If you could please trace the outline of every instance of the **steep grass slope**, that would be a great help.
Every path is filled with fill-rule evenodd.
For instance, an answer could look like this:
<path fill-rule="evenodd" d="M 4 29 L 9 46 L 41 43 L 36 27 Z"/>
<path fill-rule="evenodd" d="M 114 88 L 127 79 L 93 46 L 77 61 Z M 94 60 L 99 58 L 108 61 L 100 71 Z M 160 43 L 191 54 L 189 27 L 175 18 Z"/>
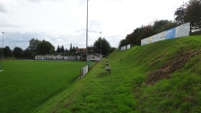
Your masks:
<path fill-rule="evenodd" d="M 184 113 L 190 113 L 201 112 L 201 53 L 200 55 L 201 47 L 201 36 L 190 36 L 192 37 L 187 37 L 163 41 L 139 47 L 134 47 L 125 51 L 114 51 L 107 59 L 112 69 L 111 75 L 104 70 L 105 66 L 103 61 L 98 64 L 83 78 L 79 80 L 67 90 L 51 99 L 33 112 L 41 113 L 56 113 L 79 112 L 93 113 L 94 112 L 108 112 L 112 113 L 123 112 L 162 113 L 160 112 L 167 113 L 173 112 Z"/>

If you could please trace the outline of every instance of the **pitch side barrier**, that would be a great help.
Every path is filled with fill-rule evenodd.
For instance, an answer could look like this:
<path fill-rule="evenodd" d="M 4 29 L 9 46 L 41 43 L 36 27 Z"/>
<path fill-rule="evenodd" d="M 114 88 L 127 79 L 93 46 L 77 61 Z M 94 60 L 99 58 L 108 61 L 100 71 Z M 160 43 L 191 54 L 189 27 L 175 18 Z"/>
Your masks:
<path fill-rule="evenodd" d="M 131 48 L 131 45 L 130 44 L 122 47 L 121 46 L 121 50 L 126 50 Z"/>
<path fill-rule="evenodd" d="M 88 65 L 85 66 L 80 69 L 80 78 L 81 78 L 88 73 L 89 69 Z"/>
<path fill-rule="evenodd" d="M 183 24 L 177 27 L 167 30 L 157 34 L 141 40 L 141 46 L 145 45 L 159 41 L 164 40 L 175 38 L 186 36 L 189 36 L 190 32 L 190 22 Z"/>

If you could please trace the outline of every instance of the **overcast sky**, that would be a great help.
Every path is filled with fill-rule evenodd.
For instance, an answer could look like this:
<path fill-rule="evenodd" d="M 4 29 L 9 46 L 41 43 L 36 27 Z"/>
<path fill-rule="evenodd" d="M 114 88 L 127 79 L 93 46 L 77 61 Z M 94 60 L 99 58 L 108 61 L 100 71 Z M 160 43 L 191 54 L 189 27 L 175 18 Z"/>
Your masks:
<path fill-rule="evenodd" d="M 76 47 L 82 48 L 86 48 L 86 14 L 87 0 L 0 0 L 0 32 L 2 32 L 5 32 L 3 36 L 4 44 L 4 48 L 7 44 L 12 50 L 15 47 L 20 47 L 25 50 L 29 44 L 29 39 L 34 38 L 41 40 L 46 40 L 53 44 L 56 49 L 58 45 L 64 45 L 65 48 L 69 48 L 71 43 Z M 134 29 L 143 25 L 151 24 L 156 20 L 166 19 L 170 20 L 174 20 L 174 13 L 176 9 L 188 0 L 89 0 L 89 46 L 93 44 L 100 36 L 105 37 L 110 43 L 114 47 L 118 47 L 119 41 L 125 38 L 127 34 L 130 34 Z M 0 33 L 0 39 L 2 43 L 2 33 Z M 101 30 L 102 36 L 100 33 Z"/>

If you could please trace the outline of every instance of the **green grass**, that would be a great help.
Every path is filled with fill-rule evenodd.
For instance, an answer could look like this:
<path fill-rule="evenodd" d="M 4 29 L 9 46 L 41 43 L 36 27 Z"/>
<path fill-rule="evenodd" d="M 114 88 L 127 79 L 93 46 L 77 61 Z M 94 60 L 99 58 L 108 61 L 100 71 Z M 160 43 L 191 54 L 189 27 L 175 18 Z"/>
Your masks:
<path fill-rule="evenodd" d="M 178 113 L 197 113 L 201 112 L 201 81 L 201 62 L 201 55 L 197 55 L 191 59 L 181 68 L 175 72 L 171 74 L 171 78 L 161 80 L 152 85 L 146 83 L 147 79 L 147 74 L 151 71 L 157 70 L 168 62 L 172 59 L 181 57 L 182 53 L 193 50 L 194 51 L 201 51 L 201 36 L 190 36 L 192 37 L 187 37 L 170 40 L 162 41 L 140 47 L 134 47 L 128 50 L 124 51 L 116 51 L 111 54 L 107 59 L 112 68 L 112 73 L 110 74 L 104 70 L 105 66 L 103 61 L 98 64 L 83 78 L 72 85 L 72 87 L 58 95 L 57 97 L 52 98 L 46 103 L 39 107 L 35 112 L 40 113 L 68 113 L 73 112 L 90 113 L 97 112 L 101 113 L 105 112 L 116 113 L 125 113 L 129 112 L 142 113 L 171 113 L 169 112 Z"/>
<path fill-rule="evenodd" d="M 79 69 L 86 64 L 83 62 L 73 62 L 51 61 L 45 61 L 13 60 L 7 61 L 3 61 L 3 65 L 4 71 L 0 73 L 0 113 L 28 113 L 35 109 L 48 100 L 58 94 L 72 85 L 74 81 L 78 78 L 80 73 Z"/>
<path fill-rule="evenodd" d="M 132 47 L 131 49 L 123 51 L 116 50 L 106 59 L 94 66 L 94 68 L 85 76 L 81 79 L 77 80 L 69 87 L 58 93 L 54 96 L 48 99 L 44 103 L 37 106 L 35 108 L 31 113 L 69 113 L 73 112 L 84 113 L 95 113 L 93 112 L 102 113 L 106 112 L 113 113 L 126 113 L 130 112 L 135 113 L 201 113 L 201 76 L 201 53 L 200 55 L 201 47 L 201 36 L 191 36 L 187 37 L 162 41 L 143 46 Z M 174 59 L 178 59 L 188 51 L 197 51 L 199 54 L 193 57 L 179 69 L 172 73 L 168 79 L 163 79 L 152 84 L 147 84 L 148 77 L 148 73 L 159 69 L 165 65 L 170 61 Z M 112 70 L 111 74 L 105 71 L 105 60 L 108 60 Z"/>

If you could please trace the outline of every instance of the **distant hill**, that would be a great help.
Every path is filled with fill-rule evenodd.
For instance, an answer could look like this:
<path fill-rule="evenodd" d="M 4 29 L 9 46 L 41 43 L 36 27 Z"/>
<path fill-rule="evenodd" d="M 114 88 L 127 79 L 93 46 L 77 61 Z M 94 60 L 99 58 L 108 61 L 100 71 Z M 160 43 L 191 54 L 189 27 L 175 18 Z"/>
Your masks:
<path fill-rule="evenodd" d="M 201 35 L 196 36 L 192 36 L 161 41 L 143 46 L 136 46 L 124 51 L 116 50 L 105 60 L 108 60 L 112 70 L 111 74 L 105 71 L 105 66 L 104 61 L 99 63 L 83 78 L 78 80 L 69 88 L 60 94 L 54 97 L 33 112 L 42 113 L 61 113 L 72 112 L 101 113 L 105 112 L 114 113 L 126 113 L 130 112 L 143 113 L 192 113 L 201 112 L 201 40 Z"/>

